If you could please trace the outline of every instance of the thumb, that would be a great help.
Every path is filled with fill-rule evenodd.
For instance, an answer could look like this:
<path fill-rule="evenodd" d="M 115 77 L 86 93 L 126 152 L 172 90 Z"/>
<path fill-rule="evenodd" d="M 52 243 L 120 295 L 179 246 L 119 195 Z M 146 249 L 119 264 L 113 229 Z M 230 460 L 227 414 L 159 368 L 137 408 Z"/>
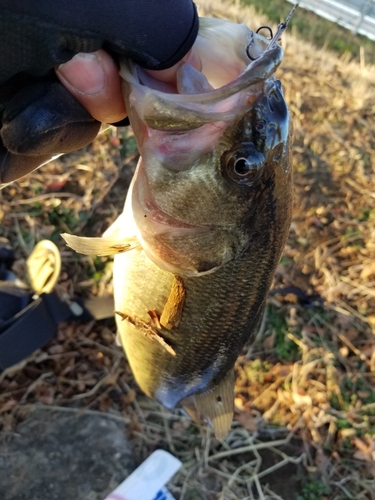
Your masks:
<path fill-rule="evenodd" d="M 102 122 L 113 123 L 120 121 L 125 118 L 127 114 L 122 94 L 118 67 L 113 59 L 105 50 L 101 50 L 91 53 L 80 53 L 76 55 L 69 61 L 61 65 L 56 69 L 56 73 L 61 82 L 95 119 Z"/>

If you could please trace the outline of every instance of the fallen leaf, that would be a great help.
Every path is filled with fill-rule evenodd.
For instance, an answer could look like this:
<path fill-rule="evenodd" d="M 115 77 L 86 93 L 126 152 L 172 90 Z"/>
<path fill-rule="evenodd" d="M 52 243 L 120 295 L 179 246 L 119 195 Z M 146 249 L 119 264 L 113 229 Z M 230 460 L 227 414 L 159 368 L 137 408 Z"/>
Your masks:
<path fill-rule="evenodd" d="M 11 399 L 9 400 L 1 406 L 0 410 L 0 414 L 3 413 L 4 413 L 12 409 L 17 403 L 17 401 L 13 399 Z"/>
<path fill-rule="evenodd" d="M 353 455 L 353 457 L 357 459 L 362 461 L 371 462 L 372 460 L 370 456 L 366 453 L 362 451 L 356 451 Z"/>
<path fill-rule="evenodd" d="M 254 432 L 257 428 L 257 426 L 251 412 L 249 411 L 242 411 L 238 413 L 235 413 L 234 419 L 238 421 L 243 427 L 251 432 Z"/>
<path fill-rule="evenodd" d="M 302 395 L 295 392 L 293 392 L 292 396 L 293 398 L 294 403 L 295 402 L 297 406 L 311 406 L 312 404 L 312 400 L 310 396 L 306 394 L 307 395 Z"/>
<path fill-rule="evenodd" d="M 133 403 L 136 398 L 136 391 L 133 389 L 132 389 L 126 394 L 125 394 L 121 397 L 121 401 L 126 405 Z"/>

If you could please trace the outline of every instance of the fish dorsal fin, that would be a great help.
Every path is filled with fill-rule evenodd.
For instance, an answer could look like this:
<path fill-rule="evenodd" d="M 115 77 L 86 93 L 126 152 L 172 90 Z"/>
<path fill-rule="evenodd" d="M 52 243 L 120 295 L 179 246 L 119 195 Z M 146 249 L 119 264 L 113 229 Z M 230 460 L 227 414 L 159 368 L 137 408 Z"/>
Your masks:
<path fill-rule="evenodd" d="M 177 69 L 177 88 L 179 94 L 187 94 L 191 95 L 196 94 L 200 94 L 214 90 L 208 81 L 204 74 L 194 68 L 190 64 L 184 63 Z"/>
<path fill-rule="evenodd" d="M 194 396 L 194 399 L 197 409 L 213 426 L 216 438 L 223 439 L 227 436 L 232 424 L 234 409 L 234 374 L 232 369 L 217 387 L 206 393 Z"/>
<path fill-rule="evenodd" d="M 77 253 L 81 253 L 86 255 L 105 256 L 119 254 L 133 249 L 140 246 L 139 240 L 135 237 L 123 239 L 118 239 L 107 237 L 81 237 L 65 233 L 61 235 L 64 239 L 69 247 L 76 251 Z"/>

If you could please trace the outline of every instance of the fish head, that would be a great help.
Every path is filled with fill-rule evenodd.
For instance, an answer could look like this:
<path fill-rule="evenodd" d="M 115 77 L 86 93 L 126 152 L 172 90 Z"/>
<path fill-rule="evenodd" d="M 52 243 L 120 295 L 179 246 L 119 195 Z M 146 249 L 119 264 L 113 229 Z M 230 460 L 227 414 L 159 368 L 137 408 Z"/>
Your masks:
<path fill-rule="evenodd" d="M 276 213 L 272 205 L 280 203 L 290 184 L 290 145 L 291 121 L 280 82 L 273 76 L 284 55 L 280 46 L 268 47 L 269 40 L 251 31 L 246 26 L 215 19 L 203 19 L 196 45 L 202 64 L 202 71 L 198 72 L 186 63 L 178 69 L 176 89 L 172 89 L 152 79 L 129 60 L 122 67 L 126 105 L 141 154 L 132 187 L 132 208 L 139 238 L 148 257 L 162 269 L 181 275 L 196 276 L 211 273 L 227 262 L 239 258 L 256 239 L 256 235 L 271 223 L 269 213 Z"/>

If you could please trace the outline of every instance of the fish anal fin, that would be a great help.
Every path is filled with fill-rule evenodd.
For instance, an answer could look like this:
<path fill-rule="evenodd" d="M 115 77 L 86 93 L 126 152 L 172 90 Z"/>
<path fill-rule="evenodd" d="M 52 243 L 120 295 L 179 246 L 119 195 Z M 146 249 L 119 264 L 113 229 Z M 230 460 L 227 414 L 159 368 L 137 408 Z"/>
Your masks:
<path fill-rule="evenodd" d="M 141 245 L 136 237 L 128 238 L 125 240 L 120 240 L 107 237 L 81 237 L 65 233 L 61 235 L 69 247 L 76 251 L 77 253 L 81 253 L 87 255 L 105 256 L 119 254 L 133 249 Z"/>
<path fill-rule="evenodd" d="M 183 411 L 197 424 L 201 424 L 201 416 L 198 411 L 195 404 L 194 397 L 190 396 L 186 398 L 185 398 L 181 403 Z"/>
<path fill-rule="evenodd" d="M 199 413 L 203 415 L 212 425 L 217 439 L 224 439 L 230 430 L 233 418 L 234 408 L 234 374 L 232 369 L 217 387 L 205 393 L 194 396 L 195 405 Z"/>

